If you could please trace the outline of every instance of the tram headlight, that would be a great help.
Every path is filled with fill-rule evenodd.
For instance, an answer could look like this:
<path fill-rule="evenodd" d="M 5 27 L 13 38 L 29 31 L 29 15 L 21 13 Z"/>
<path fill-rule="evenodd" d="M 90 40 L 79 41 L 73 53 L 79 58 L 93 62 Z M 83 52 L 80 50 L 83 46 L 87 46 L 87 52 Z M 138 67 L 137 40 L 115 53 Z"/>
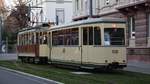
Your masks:
<path fill-rule="evenodd" d="M 108 63 L 108 60 L 105 60 L 105 63 Z"/>

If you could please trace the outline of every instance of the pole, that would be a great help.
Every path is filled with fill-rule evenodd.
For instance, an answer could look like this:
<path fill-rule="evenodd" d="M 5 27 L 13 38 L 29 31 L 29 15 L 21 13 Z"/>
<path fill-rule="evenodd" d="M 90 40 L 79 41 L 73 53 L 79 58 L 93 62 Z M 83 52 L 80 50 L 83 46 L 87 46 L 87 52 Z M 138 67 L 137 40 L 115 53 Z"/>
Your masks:
<path fill-rule="evenodd" d="M 89 0 L 89 17 L 92 18 L 93 14 L 93 5 L 92 0 Z"/>
<path fill-rule="evenodd" d="M 29 3 L 28 10 L 28 16 L 30 22 L 31 20 L 31 5 Z"/>
<path fill-rule="evenodd" d="M 6 37 L 6 53 L 8 53 L 8 37 Z"/>

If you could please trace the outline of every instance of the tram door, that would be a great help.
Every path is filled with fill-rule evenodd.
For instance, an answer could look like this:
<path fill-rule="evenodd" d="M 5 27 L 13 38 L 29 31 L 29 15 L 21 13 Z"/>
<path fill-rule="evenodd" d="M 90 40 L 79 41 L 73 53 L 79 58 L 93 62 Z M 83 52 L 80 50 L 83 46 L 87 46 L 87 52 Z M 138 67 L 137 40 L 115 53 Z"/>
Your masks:
<path fill-rule="evenodd" d="M 47 42 L 49 49 L 49 51 L 48 60 L 52 61 L 51 60 L 51 52 L 52 46 L 52 42 L 51 35 L 52 37 L 51 32 L 48 32 L 48 38 L 47 36 L 48 40 L 47 39 L 48 43 Z"/>
<path fill-rule="evenodd" d="M 105 58 L 102 56 L 100 56 L 100 54 L 104 53 L 100 51 L 102 51 L 101 48 L 101 35 L 102 37 L 101 33 L 102 31 L 100 27 L 101 26 L 89 26 L 87 27 L 83 27 L 82 30 L 82 61 L 83 65 L 84 63 L 88 64 L 92 64 L 95 63 L 93 64 L 101 63 L 101 61 Z"/>

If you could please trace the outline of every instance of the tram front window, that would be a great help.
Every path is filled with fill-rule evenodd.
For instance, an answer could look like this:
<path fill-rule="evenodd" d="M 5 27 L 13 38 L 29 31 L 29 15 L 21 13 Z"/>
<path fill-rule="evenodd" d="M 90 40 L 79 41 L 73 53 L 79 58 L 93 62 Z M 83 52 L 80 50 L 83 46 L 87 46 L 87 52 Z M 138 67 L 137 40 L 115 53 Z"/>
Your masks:
<path fill-rule="evenodd" d="M 122 28 L 105 28 L 104 31 L 104 44 L 105 46 L 118 45 L 125 45 L 125 38 L 124 29 Z"/>

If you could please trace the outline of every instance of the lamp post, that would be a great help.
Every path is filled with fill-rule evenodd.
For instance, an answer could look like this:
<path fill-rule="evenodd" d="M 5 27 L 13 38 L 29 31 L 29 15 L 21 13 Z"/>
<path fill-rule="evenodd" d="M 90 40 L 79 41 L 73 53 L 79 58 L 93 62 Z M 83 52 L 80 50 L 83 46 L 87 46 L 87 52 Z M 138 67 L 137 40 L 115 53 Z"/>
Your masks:
<path fill-rule="evenodd" d="M 0 15 L 0 45 L 2 42 L 2 19 Z"/>

